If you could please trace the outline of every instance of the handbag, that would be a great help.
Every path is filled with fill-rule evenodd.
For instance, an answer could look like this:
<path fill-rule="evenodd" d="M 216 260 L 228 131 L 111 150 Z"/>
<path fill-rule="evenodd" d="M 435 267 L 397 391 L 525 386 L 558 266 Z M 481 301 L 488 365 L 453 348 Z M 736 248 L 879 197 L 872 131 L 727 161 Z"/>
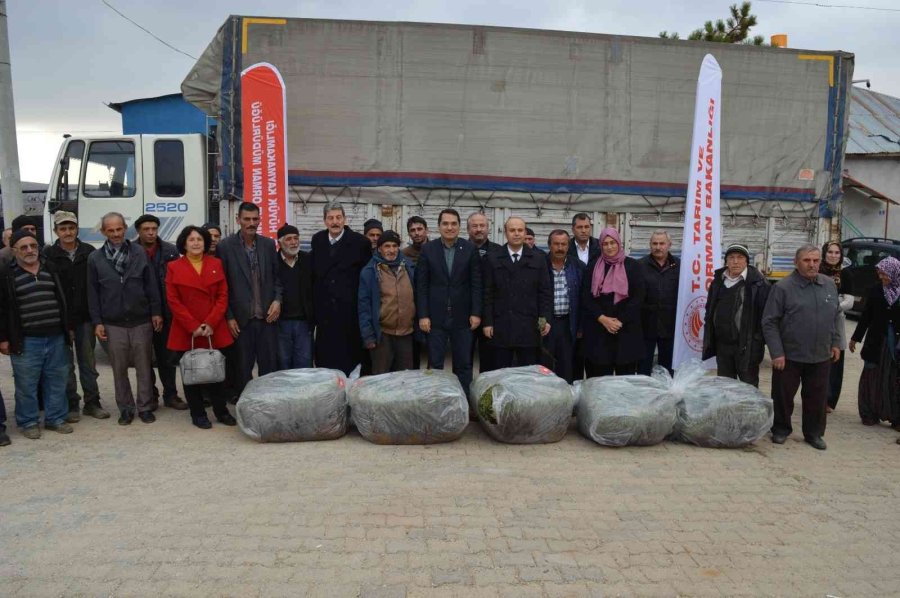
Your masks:
<path fill-rule="evenodd" d="M 225 381 L 225 358 L 223 354 L 212 347 L 211 337 L 207 337 L 209 348 L 194 348 L 195 337 L 191 339 L 191 350 L 184 353 L 179 362 L 179 368 L 181 372 L 183 386 L 203 384 L 216 383 Z"/>

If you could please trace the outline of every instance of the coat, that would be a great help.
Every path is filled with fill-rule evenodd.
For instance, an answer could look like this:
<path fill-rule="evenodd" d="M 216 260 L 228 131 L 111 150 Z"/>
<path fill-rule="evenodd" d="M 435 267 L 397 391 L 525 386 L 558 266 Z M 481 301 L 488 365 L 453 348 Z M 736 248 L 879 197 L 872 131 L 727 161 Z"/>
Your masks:
<path fill-rule="evenodd" d="M 596 364 L 606 365 L 615 364 L 619 365 L 637 362 L 644 358 L 645 346 L 641 322 L 641 307 L 644 301 L 645 293 L 644 279 L 640 266 L 636 260 L 626 257 L 624 262 L 629 288 L 628 297 L 614 305 L 612 295 L 593 296 L 591 289 L 594 268 L 600 256 L 591 260 L 584 272 L 581 293 L 581 326 L 586 360 Z M 622 322 L 623 326 L 616 335 L 610 334 L 597 319 L 602 315 L 617 318 Z"/>
<path fill-rule="evenodd" d="M 762 361 L 766 347 L 761 323 L 771 286 L 757 268 L 748 265 L 744 289 L 742 319 L 738 342 L 739 370 L 745 371 L 752 366 L 757 366 Z M 724 285 L 723 274 L 727 268 L 723 267 L 715 271 L 713 280 L 708 291 L 705 316 L 702 359 L 709 359 L 717 355 L 717 337 L 714 320 L 714 314 L 719 302 Z"/>
<path fill-rule="evenodd" d="M 599 240 L 590 236 L 588 244 L 589 257 L 588 260 L 589 263 L 601 255 Z M 573 236 L 570 240 L 568 255 L 573 257 L 575 259 L 579 259 L 576 245 L 576 241 Z"/>
<path fill-rule="evenodd" d="M 0 342 L 9 342 L 9 353 L 17 355 L 22 353 L 24 346 L 24 331 L 22 327 L 15 287 L 15 278 L 12 267 L 15 261 L 0 263 Z M 60 316 L 63 330 L 68 331 L 72 329 L 71 323 L 68 319 L 69 310 L 67 307 L 63 284 L 59 276 L 58 270 L 53 263 L 42 260 L 41 268 L 50 273 L 54 280 L 56 297 L 60 307 Z M 70 345 L 68 337 L 65 342 Z"/>
<path fill-rule="evenodd" d="M 482 317 L 482 262 L 477 248 L 468 241 L 458 238 L 454 245 L 456 252 L 454 258 L 452 272 L 448 272 L 445 261 L 443 240 L 439 238 L 424 244 L 417 267 L 416 285 L 417 319 L 430 318 L 432 328 L 443 328 L 447 323 L 448 305 L 451 318 L 450 327 L 457 328 L 470 328 L 469 317 L 473 316 Z"/>
<path fill-rule="evenodd" d="M 327 229 L 317 232 L 311 239 L 311 261 L 313 281 L 313 308 L 316 327 L 316 366 L 339 369 L 349 374 L 362 359 L 362 346 L 359 329 L 358 300 L 360 273 L 372 257 L 371 242 L 365 237 L 346 226 L 339 243 L 332 246 Z"/>
<path fill-rule="evenodd" d="M 669 254 L 662 269 L 651 255 L 646 256 L 639 261 L 645 281 L 646 293 L 644 303 L 641 310 L 643 334 L 646 339 L 669 339 L 674 337 L 680 270 L 680 260 Z"/>
<path fill-rule="evenodd" d="M 576 257 L 573 258 L 567 255 L 567 257 L 564 269 L 567 282 L 570 309 L 569 314 L 569 324 L 573 342 L 577 341 L 577 335 L 580 328 L 581 313 L 580 306 L 581 287 L 585 268 L 585 265 Z M 548 270 L 551 280 L 551 291 L 553 287 L 553 268 L 551 259 L 548 256 L 547 261 Z"/>
<path fill-rule="evenodd" d="M 167 348 L 173 351 L 186 351 L 191 349 L 192 334 L 203 322 L 213 328 L 212 347 L 218 349 L 228 347 L 234 342 L 227 325 L 225 315 L 228 304 L 228 288 L 222 263 L 218 258 L 206 255 L 203 259 L 202 272 L 198 274 L 186 256 L 168 263 L 166 277 L 167 300 L 172 316 L 172 321 L 167 342 Z M 195 349 L 209 347 L 206 339 L 198 337 L 194 342 Z"/>
<path fill-rule="evenodd" d="M 149 261 L 157 280 L 158 290 L 161 300 L 164 318 L 168 320 L 172 315 L 167 305 L 166 282 L 167 267 L 169 263 L 181 257 L 175 245 L 157 238 L 157 248 L 152 258 L 148 255 L 148 261 Z M 136 240 L 134 245 L 140 245 Z"/>
<path fill-rule="evenodd" d="M 252 300 L 251 273 L 242 237 L 239 232 L 222 239 L 216 247 L 216 256 L 221 260 L 225 275 L 229 296 L 226 318 L 236 320 L 239 327 L 244 328 L 251 318 Z M 261 301 L 263 312 L 267 312 L 273 301 L 282 301 L 282 289 L 278 271 L 277 255 L 274 241 L 258 234 L 256 239 L 260 281 Z"/>
<path fill-rule="evenodd" d="M 62 283 L 67 302 L 69 320 L 71 324 L 75 325 L 90 321 L 90 315 L 87 286 L 88 280 L 88 257 L 96 250 L 92 245 L 79 241 L 74 254 L 74 260 L 70 259 L 67 252 L 61 248 L 58 240 L 52 244 L 44 247 L 43 254 L 46 261 L 53 264 L 57 270 Z"/>
<path fill-rule="evenodd" d="M 129 255 L 124 274 L 120 276 L 106 256 L 102 248 L 90 254 L 88 261 L 88 298 L 91 321 L 94 326 L 103 324 L 124 327 L 132 327 L 150 322 L 151 316 L 162 316 L 162 308 L 157 279 L 149 263 L 146 252 L 139 244 L 129 242 Z"/>
<path fill-rule="evenodd" d="M 520 260 L 514 265 L 506 245 L 500 249 L 487 254 L 484 263 L 484 315 L 482 323 L 484 327 L 494 327 L 492 341 L 496 347 L 539 347 L 541 337 L 537 326 L 539 318 L 543 317 L 552 326 L 553 302 L 553 288 L 545 255 L 526 246 L 522 247 Z"/>
<path fill-rule="evenodd" d="M 883 344 L 887 333 L 889 324 L 893 326 L 895 337 L 892 341 L 897 342 L 896 336 L 900 331 L 900 300 L 889 307 L 883 293 L 883 286 L 879 284 L 869 290 L 864 309 L 850 339 L 858 343 L 865 339 L 860 355 L 864 361 L 879 364 Z"/>
<path fill-rule="evenodd" d="M 358 312 L 361 340 L 364 346 L 367 342 L 381 343 L 382 333 L 380 324 L 381 302 L 381 288 L 376 270 L 379 260 L 374 256 L 361 272 L 358 296 Z M 412 286 L 413 292 L 415 292 L 415 266 L 411 259 L 401 254 L 400 258 Z"/>

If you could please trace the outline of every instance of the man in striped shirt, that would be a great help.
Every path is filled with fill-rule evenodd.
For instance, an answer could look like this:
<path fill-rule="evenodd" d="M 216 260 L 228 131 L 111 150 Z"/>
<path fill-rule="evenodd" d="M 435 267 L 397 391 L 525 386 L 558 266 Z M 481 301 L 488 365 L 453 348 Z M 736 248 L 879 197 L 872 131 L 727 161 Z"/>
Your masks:
<path fill-rule="evenodd" d="M 15 420 L 26 438 L 35 439 L 40 437 L 37 389 L 41 385 L 45 406 L 44 429 L 70 434 L 74 429 L 65 421 L 68 414 L 66 387 L 69 365 L 65 347 L 70 340 L 62 285 L 53 267 L 41 262 L 39 244 L 35 235 L 28 230 L 18 230 L 9 243 L 15 260 L 0 266 L 0 352 L 11 357 L 15 387 Z"/>

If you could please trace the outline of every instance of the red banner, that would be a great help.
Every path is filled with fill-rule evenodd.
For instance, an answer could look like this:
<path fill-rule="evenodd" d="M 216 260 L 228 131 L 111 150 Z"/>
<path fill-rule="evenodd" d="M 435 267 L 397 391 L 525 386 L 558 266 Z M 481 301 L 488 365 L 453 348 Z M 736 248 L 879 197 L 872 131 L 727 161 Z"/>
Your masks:
<path fill-rule="evenodd" d="M 285 85 L 280 73 L 272 64 L 258 63 L 244 70 L 241 74 L 242 139 L 243 171 L 243 198 L 260 208 L 260 234 L 275 239 L 278 228 L 290 220 L 288 205 L 286 108 Z"/>

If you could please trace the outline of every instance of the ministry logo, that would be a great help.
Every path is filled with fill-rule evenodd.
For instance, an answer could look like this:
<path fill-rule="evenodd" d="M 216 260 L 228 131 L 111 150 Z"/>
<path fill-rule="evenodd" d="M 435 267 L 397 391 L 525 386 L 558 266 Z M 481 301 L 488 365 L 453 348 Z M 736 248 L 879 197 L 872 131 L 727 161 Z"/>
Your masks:
<path fill-rule="evenodd" d="M 682 334 L 688 346 L 695 352 L 701 352 L 703 347 L 703 336 L 705 309 L 707 298 L 706 296 L 700 296 L 692 300 L 686 308 L 682 322 Z"/>

